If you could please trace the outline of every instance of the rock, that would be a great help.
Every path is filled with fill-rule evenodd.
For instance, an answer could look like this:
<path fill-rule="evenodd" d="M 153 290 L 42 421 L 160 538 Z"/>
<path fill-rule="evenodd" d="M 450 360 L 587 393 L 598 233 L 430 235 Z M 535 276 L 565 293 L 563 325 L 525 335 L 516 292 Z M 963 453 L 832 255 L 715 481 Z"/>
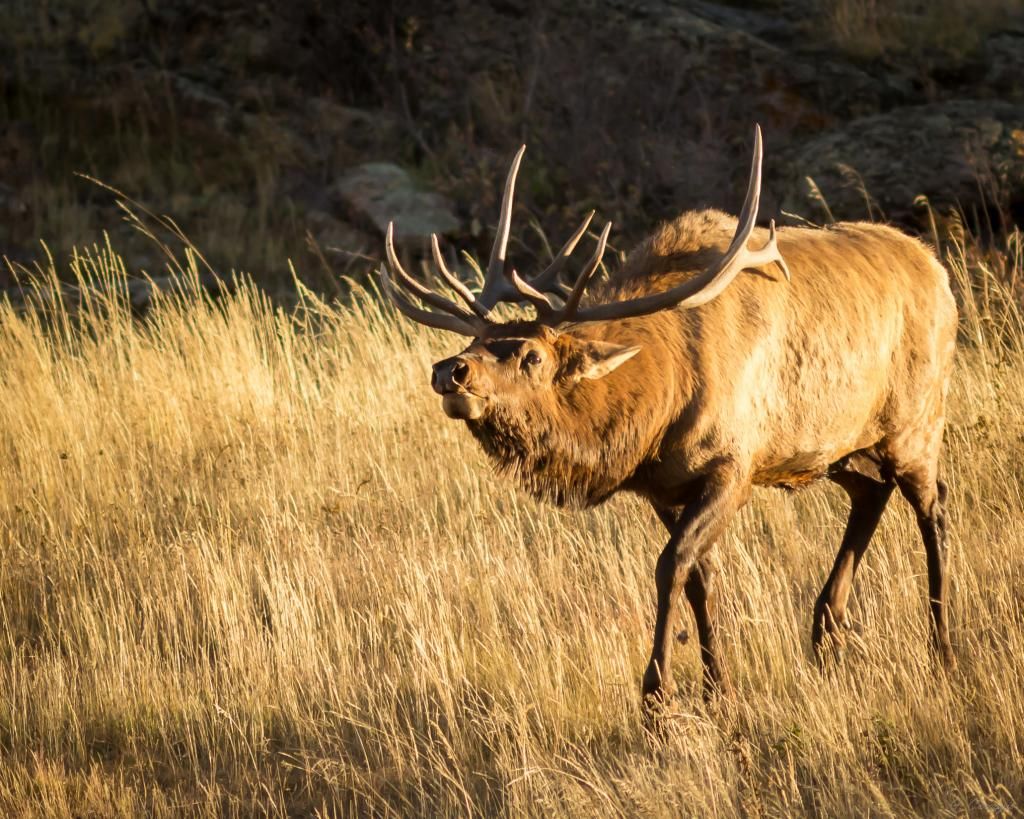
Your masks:
<path fill-rule="evenodd" d="M 364 232 L 343 221 L 337 219 L 330 214 L 319 210 L 311 210 L 306 213 L 305 224 L 309 233 L 322 249 L 330 251 L 338 251 L 348 254 L 360 254 L 371 248 L 378 250 L 379 242 L 375 242 Z"/>
<path fill-rule="evenodd" d="M 177 73 L 165 71 L 158 72 L 157 76 L 163 73 L 163 79 L 173 87 L 182 103 L 188 106 L 196 112 L 204 114 L 229 114 L 232 110 L 232 105 L 211 87 L 197 79 Z"/>
<path fill-rule="evenodd" d="M 428 237 L 431 233 L 446 234 L 459 230 L 460 222 L 453 213 L 451 204 L 446 198 L 436 193 L 417 189 L 410 175 L 398 165 L 385 162 L 370 162 L 358 166 L 347 173 L 336 183 L 335 190 L 343 205 L 352 215 L 372 224 L 378 230 L 384 233 L 389 222 L 393 220 L 396 240 L 420 239 Z"/>
<path fill-rule="evenodd" d="M 1020 81 L 1024 73 L 1024 25 L 1014 31 L 999 32 L 989 37 L 980 50 L 979 60 L 985 71 L 982 82 L 989 91 L 1001 99 L 1018 102 L 1024 101 L 1024 84 Z"/>
<path fill-rule="evenodd" d="M 127 292 L 128 304 L 134 316 L 138 318 L 144 318 L 161 295 L 179 295 L 188 298 L 198 295 L 191 281 L 183 280 L 175 275 L 141 278 L 127 278 L 123 283 Z M 198 284 L 201 292 L 215 299 L 228 294 L 232 288 L 228 283 L 207 271 L 200 272 Z M 115 283 L 114 287 L 119 287 L 121 283 Z M 63 302 L 69 302 L 66 295 Z"/>
<path fill-rule="evenodd" d="M 806 36 L 806 20 L 798 9 L 785 9 L 789 14 L 769 13 L 701 0 L 679 5 L 669 0 L 644 0 L 638 4 L 623 0 L 607 0 L 608 5 L 621 11 L 629 22 L 629 30 L 636 45 L 669 39 L 678 50 L 681 63 L 686 65 L 686 81 L 699 83 L 709 95 L 741 100 L 739 118 L 746 126 L 753 112 L 765 126 L 775 123 L 775 130 L 816 130 L 847 118 L 873 113 L 912 99 L 915 94 L 910 80 L 892 66 L 873 72 L 840 59 Z"/>
<path fill-rule="evenodd" d="M 965 100 L 900 108 L 884 114 L 857 119 L 800 144 L 791 145 L 779 154 L 780 180 L 772 185 L 781 195 L 783 209 L 824 223 L 829 215 L 807 179 L 813 179 L 835 219 L 881 216 L 894 221 L 915 222 L 915 198 L 926 195 L 933 206 L 988 207 L 1001 203 L 984 200 L 996 191 L 1011 205 L 1024 201 L 1024 104 Z M 881 210 L 870 214 L 865 191 Z"/>

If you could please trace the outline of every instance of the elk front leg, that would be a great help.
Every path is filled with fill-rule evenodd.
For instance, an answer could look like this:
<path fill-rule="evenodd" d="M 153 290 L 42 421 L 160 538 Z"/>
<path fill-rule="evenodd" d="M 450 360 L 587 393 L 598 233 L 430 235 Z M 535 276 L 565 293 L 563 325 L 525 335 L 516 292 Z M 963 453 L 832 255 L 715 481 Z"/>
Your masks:
<path fill-rule="evenodd" d="M 694 613 L 701 650 L 703 669 L 703 693 L 706 701 L 711 701 L 717 694 L 729 698 L 732 693 L 731 685 L 719 645 L 716 617 L 716 602 L 717 594 L 712 584 L 714 569 L 705 555 L 696 562 L 684 586 L 685 593 Z"/>
<path fill-rule="evenodd" d="M 658 560 L 655 575 L 657 591 L 657 611 L 651 657 L 643 679 L 642 690 L 646 704 L 655 704 L 670 697 L 674 689 L 671 677 L 671 654 L 677 626 L 679 599 L 693 570 L 697 569 L 700 560 L 723 531 L 732 515 L 742 504 L 749 493 L 749 487 L 732 464 L 720 466 L 706 477 L 699 497 L 685 507 L 672 527 L 670 537 Z M 704 577 L 693 583 L 687 591 L 700 601 L 700 591 L 705 593 L 699 607 L 706 624 L 711 622 L 711 610 L 706 593 Z M 716 671 L 724 679 L 715 641 L 714 631 L 712 627 L 702 634 L 702 645 L 707 638 Z"/>
<path fill-rule="evenodd" d="M 697 560 L 684 584 L 685 594 L 692 609 L 700 645 L 703 670 L 703 694 L 706 701 L 710 701 L 717 695 L 731 697 L 731 685 L 719 645 L 719 635 L 716 619 L 716 601 L 717 595 L 713 582 L 715 571 L 709 555 L 705 555 Z M 655 508 L 658 516 L 671 534 L 678 520 L 678 515 L 670 511 Z M 684 640 L 682 631 L 679 640 Z"/>

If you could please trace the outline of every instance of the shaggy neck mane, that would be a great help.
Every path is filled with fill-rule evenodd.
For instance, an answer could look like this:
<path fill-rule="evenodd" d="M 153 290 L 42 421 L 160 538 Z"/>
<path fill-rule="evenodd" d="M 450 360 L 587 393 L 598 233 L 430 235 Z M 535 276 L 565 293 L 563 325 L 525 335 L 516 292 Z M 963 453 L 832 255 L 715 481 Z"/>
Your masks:
<path fill-rule="evenodd" d="M 654 454 L 667 426 L 664 398 L 643 375 L 639 356 L 599 380 L 582 380 L 550 393 L 544 401 L 533 400 L 516 405 L 496 407 L 480 420 L 467 422 L 470 430 L 493 461 L 498 472 L 516 479 L 524 489 L 539 498 L 562 506 L 585 507 L 603 502 L 629 479 L 640 464 Z M 587 334 L 608 339 L 610 334 L 589 326 Z M 626 337 L 613 339 L 624 343 L 637 338 L 624 327 Z M 658 353 L 649 349 L 650 360 L 657 360 Z"/>
<path fill-rule="evenodd" d="M 516 479 L 523 488 L 538 498 L 563 506 L 588 507 L 605 501 L 632 473 L 644 455 L 645 433 L 633 422 L 634 414 L 617 403 L 597 381 L 576 384 L 567 394 L 555 396 L 543 407 L 497 408 L 485 418 L 468 423 L 470 430 L 493 461 L 498 472 Z"/>

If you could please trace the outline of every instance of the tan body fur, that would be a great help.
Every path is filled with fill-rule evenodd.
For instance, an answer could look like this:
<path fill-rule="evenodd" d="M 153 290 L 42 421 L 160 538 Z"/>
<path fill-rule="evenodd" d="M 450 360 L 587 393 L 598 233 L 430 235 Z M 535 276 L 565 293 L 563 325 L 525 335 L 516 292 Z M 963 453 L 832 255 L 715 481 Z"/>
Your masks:
<path fill-rule="evenodd" d="M 637 318 L 578 324 L 563 331 L 573 337 L 641 346 L 634 359 L 600 380 L 583 380 L 558 398 L 561 407 L 531 408 L 515 441 L 537 449 L 517 459 L 490 444 L 492 422 L 469 423 L 502 468 L 517 472 L 526 487 L 552 500 L 590 504 L 602 501 L 619 488 L 633 490 L 660 506 L 680 506 L 711 462 L 730 457 L 753 484 L 795 487 L 825 475 L 831 464 L 859 449 L 881 464 L 932 457 L 941 438 L 944 399 L 952 363 L 957 314 L 944 269 L 920 242 L 891 228 L 869 223 L 844 223 L 828 229 L 787 228 L 779 232 L 779 245 L 794 273 L 791 283 L 780 282 L 777 272 L 747 271 L 714 301 L 693 310 L 668 310 Z M 716 211 L 689 212 L 662 228 L 631 255 L 622 270 L 593 298 L 606 302 L 664 289 L 704 267 L 726 247 L 735 230 L 736 218 Z M 503 334 L 525 336 L 526 327 L 512 325 Z"/>

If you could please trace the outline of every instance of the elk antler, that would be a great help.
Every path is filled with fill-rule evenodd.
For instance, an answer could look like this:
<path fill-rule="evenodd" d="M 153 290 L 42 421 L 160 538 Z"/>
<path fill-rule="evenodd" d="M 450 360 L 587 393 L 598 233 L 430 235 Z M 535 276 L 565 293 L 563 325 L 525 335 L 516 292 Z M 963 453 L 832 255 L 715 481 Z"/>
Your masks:
<path fill-rule="evenodd" d="M 582 322 L 640 316 L 671 307 L 690 308 L 704 304 L 718 296 L 742 270 L 776 263 L 789 280 L 790 272 L 777 246 L 775 226 L 772 220 L 768 242 L 757 251 L 746 248 L 755 226 L 760 196 L 763 147 L 760 127 L 755 125 L 755 145 L 747 192 L 733 240 L 720 260 L 709 269 L 671 289 L 635 299 L 579 309 L 579 303 L 603 256 L 612 223 L 605 224 L 594 253 L 567 294 L 558 279 L 566 262 L 589 226 L 595 212 L 591 211 L 544 271 L 527 282 L 508 264 L 506 256 L 515 184 L 525 145 L 516 154 L 505 183 L 496 236 L 480 293 L 476 296 L 446 267 L 436 234 L 431 235 L 433 257 L 442 278 L 465 304 L 466 308 L 420 284 L 401 267 L 394 249 L 393 224 L 388 225 L 385 242 L 387 263 L 380 271 L 383 289 L 403 315 L 429 326 L 475 337 L 497 322 L 491 311 L 499 302 L 530 303 L 536 308 L 538 323 L 551 326 L 570 321 Z M 443 312 L 436 312 L 417 307 L 396 287 L 390 275 L 394 274 L 398 284 L 425 304 Z M 551 300 L 554 295 L 564 300 L 560 308 Z"/>
<path fill-rule="evenodd" d="M 705 272 L 666 291 L 626 301 L 608 303 L 571 312 L 561 317 L 562 321 L 590 321 L 614 319 L 644 315 L 671 307 L 692 308 L 706 303 L 717 297 L 742 270 L 774 263 L 779 266 L 786 278 L 790 280 L 790 272 L 777 246 L 774 219 L 770 224 L 769 241 L 759 250 L 749 250 L 746 245 L 755 227 L 760 195 L 763 146 L 760 127 L 756 125 L 754 151 L 748 188 L 734 237 L 722 258 Z"/>
<path fill-rule="evenodd" d="M 527 282 L 507 262 L 506 255 L 516 178 L 526 145 L 517 152 L 506 179 L 495 240 L 491 252 L 481 292 L 475 296 L 448 268 L 444 261 L 436 234 L 431 235 L 432 254 L 439 273 L 469 310 L 420 284 L 403 269 L 395 252 L 393 238 L 393 223 L 389 223 L 385 242 L 387 263 L 380 271 L 383 290 L 404 315 L 426 325 L 470 336 L 479 336 L 487 326 L 497 323 L 491 312 L 499 302 L 530 303 L 536 308 L 539 318 L 546 323 L 563 313 L 568 301 L 559 309 L 549 294 L 565 299 L 564 289 L 558 280 L 567 260 L 586 231 L 594 215 L 592 210 L 543 272 Z M 573 303 L 577 303 L 583 287 L 596 270 L 607 238 L 608 225 L 599 244 L 599 253 L 592 258 L 577 284 L 580 290 Z M 443 312 L 435 312 L 418 308 L 396 288 L 392 275 L 402 287 L 422 302 Z"/>
<path fill-rule="evenodd" d="M 385 244 L 387 263 L 380 270 L 382 288 L 400 312 L 417 322 L 439 329 L 449 330 L 463 335 L 476 336 L 480 334 L 482 319 L 470 313 L 455 303 L 423 286 L 413 279 L 402 267 L 395 252 L 393 238 L 393 223 L 389 223 L 386 233 Z M 393 285 L 388 271 L 388 267 L 397 274 L 399 283 L 425 303 L 440 308 L 445 313 L 437 313 L 416 307 Z"/>

